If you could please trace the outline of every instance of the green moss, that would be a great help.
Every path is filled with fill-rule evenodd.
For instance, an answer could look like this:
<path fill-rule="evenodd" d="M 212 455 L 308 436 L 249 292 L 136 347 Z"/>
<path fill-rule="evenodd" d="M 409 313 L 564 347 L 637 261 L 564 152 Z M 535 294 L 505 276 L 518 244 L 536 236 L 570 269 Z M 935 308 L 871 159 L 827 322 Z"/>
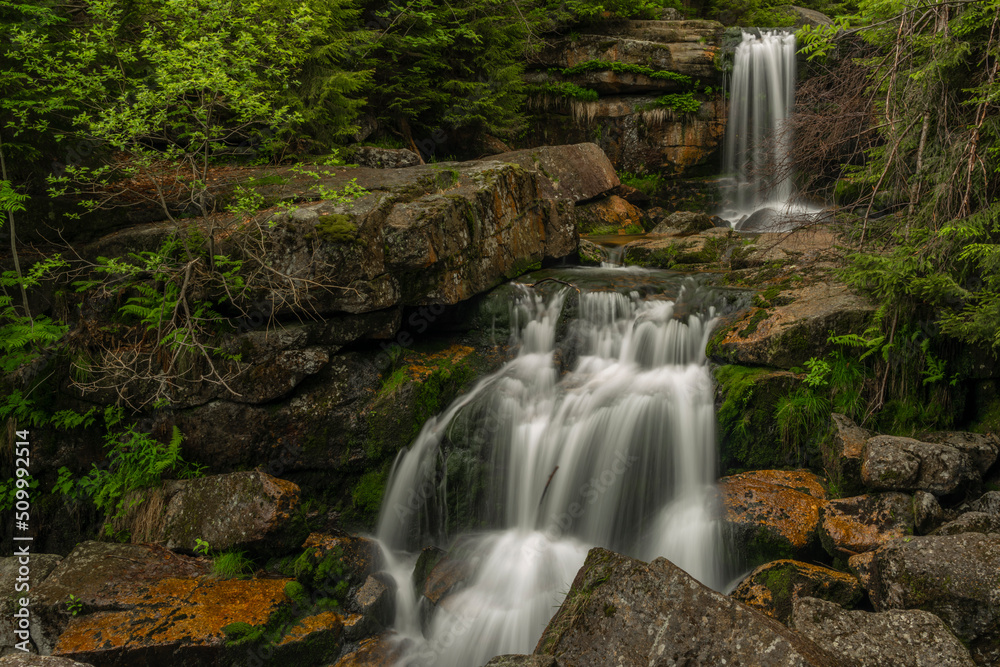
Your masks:
<path fill-rule="evenodd" d="M 751 317 L 746 326 L 739 331 L 738 335 L 743 338 L 745 338 L 755 333 L 760 323 L 769 317 L 770 313 L 764 309 L 758 309 Z"/>
<path fill-rule="evenodd" d="M 790 544 L 764 528 L 758 528 L 745 543 L 744 554 L 750 567 L 776 560 L 794 558 L 795 553 Z"/>
<path fill-rule="evenodd" d="M 722 400 L 718 413 L 720 432 L 722 462 L 726 468 L 757 469 L 785 466 L 789 463 L 786 453 L 780 445 L 774 415 L 777 402 L 792 391 L 797 382 L 790 374 L 780 374 L 766 368 L 754 368 L 735 365 L 727 365 L 715 368 L 714 373 Z"/>
<path fill-rule="evenodd" d="M 359 514 L 366 525 L 373 525 L 377 519 L 388 478 L 388 469 L 384 467 L 378 470 L 371 470 L 365 473 L 351 490 L 351 495 L 354 511 Z"/>
<path fill-rule="evenodd" d="M 593 59 L 561 70 L 562 75 L 570 76 L 590 72 L 610 71 L 617 73 L 628 73 L 648 76 L 653 79 L 673 81 L 682 85 L 688 85 L 692 83 L 691 78 L 686 75 L 666 70 L 658 70 L 641 65 L 616 61 L 605 61 L 597 59 Z"/>
<path fill-rule="evenodd" d="M 352 243 L 358 240 L 357 228 L 349 216 L 342 214 L 328 214 L 330 215 L 321 216 L 316 225 L 316 235 L 321 240 L 332 243 Z"/>

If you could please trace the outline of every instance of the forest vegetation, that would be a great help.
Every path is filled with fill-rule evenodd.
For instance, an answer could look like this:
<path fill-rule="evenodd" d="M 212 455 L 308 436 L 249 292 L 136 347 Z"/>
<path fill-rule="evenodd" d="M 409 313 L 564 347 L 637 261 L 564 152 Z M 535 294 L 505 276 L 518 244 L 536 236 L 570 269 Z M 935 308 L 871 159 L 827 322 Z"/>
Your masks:
<path fill-rule="evenodd" d="M 79 370 L 83 389 L 98 371 L 73 340 L 65 311 L 34 312 L 28 292 L 53 274 L 72 275 L 78 293 L 96 301 L 127 293 L 115 306 L 134 346 L 155 345 L 169 352 L 152 365 L 103 370 L 110 379 L 131 373 L 169 388 L 202 358 L 209 366 L 200 376 L 225 384 L 226 373 L 211 364 L 227 354 L 212 346 L 215 334 L 241 316 L 254 281 L 268 280 L 265 264 L 237 261 L 216 251 L 212 236 L 186 224 L 191 218 L 252 213 L 265 203 L 252 184 L 241 183 L 226 202 L 212 196 L 210 184 L 226 166 L 299 164 L 312 173 L 341 164 L 336 152 L 359 137 L 378 146 L 412 148 L 426 160 L 475 156 L 477 142 L 488 135 L 515 145 L 526 128 L 528 91 L 522 77 L 526 63 L 547 37 L 622 18 L 654 18 L 665 8 L 731 25 L 788 26 L 794 19 L 772 0 L 457 0 L 0 0 L 0 211 L 11 260 L 0 281 L 0 365 L 5 375 L 0 418 L 25 426 L 64 428 L 103 422 L 111 455 L 125 461 L 141 449 L 149 458 L 75 480 L 63 473 L 57 488 L 66 494 L 90 494 L 112 518 L 122 513 L 128 493 L 162 474 L 196 474 L 179 455 L 180 436 L 159 446 L 134 427 L 128 416 L 141 406 L 65 411 L 46 405 L 47 365 L 59 358 Z M 972 377 L 969 358 L 996 360 L 1000 344 L 1000 84 L 1000 0 L 863 0 L 835 3 L 819 0 L 805 5 L 837 18 L 834 27 L 804 28 L 799 35 L 810 64 L 800 86 L 794 127 L 801 140 L 790 166 L 804 190 L 834 202 L 849 231 L 843 279 L 879 304 L 868 333 L 838 339 L 845 359 L 862 368 L 863 398 L 849 410 L 859 419 L 902 431 L 952 425 L 966 408 L 951 403 L 951 388 Z M 33 229 L 40 200 L 59 214 L 59 225 L 70 230 L 78 214 L 138 204 L 157 206 L 177 228 L 177 236 L 159 249 L 81 267 L 56 250 L 39 256 L 24 239 L 45 238 L 47 230 Z M 362 192 L 348 187 L 327 197 L 351 200 Z M 0 505 L 15 491 L 8 481 Z"/>

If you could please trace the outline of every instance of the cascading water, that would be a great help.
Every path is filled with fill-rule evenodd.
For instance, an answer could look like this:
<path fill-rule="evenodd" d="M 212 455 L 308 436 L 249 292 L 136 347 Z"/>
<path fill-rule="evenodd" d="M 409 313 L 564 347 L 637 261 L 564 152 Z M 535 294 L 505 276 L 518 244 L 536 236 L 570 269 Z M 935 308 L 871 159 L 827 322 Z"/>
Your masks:
<path fill-rule="evenodd" d="M 647 299 L 626 284 L 643 278 L 621 270 L 582 269 L 578 272 L 618 280 L 619 289 L 552 289 L 520 287 L 511 321 L 519 351 L 516 357 L 425 426 L 410 450 L 398 458 L 382 508 L 378 535 L 393 561 L 399 589 L 396 630 L 409 646 L 402 664 L 474 667 L 499 654 L 530 652 L 592 546 L 601 545 L 644 559 L 665 556 L 711 587 L 723 586 L 721 535 L 714 508 L 716 453 L 713 384 L 705 363 L 704 351 L 717 308 L 726 305 L 723 297 L 690 278 L 671 277 Z M 428 544 L 447 545 L 448 534 L 468 530 L 452 542 L 450 555 L 474 570 L 464 589 L 442 600 L 429 617 L 415 598 L 410 576 L 415 556 L 399 556 Z M 674 290 L 674 299 L 664 297 L 664 288 Z"/>
<path fill-rule="evenodd" d="M 729 111 L 725 143 L 725 170 L 729 177 L 724 188 L 725 203 L 720 215 L 739 229 L 748 217 L 759 211 L 755 228 L 786 227 L 797 218 L 812 219 L 819 210 L 796 202 L 791 176 L 790 154 L 793 138 L 788 122 L 794 106 L 796 69 L 796 46 L 794 33 L 764 31 L 759 35 L 745 31 L 734 55 L 734 64 L 729 87 Z"/>

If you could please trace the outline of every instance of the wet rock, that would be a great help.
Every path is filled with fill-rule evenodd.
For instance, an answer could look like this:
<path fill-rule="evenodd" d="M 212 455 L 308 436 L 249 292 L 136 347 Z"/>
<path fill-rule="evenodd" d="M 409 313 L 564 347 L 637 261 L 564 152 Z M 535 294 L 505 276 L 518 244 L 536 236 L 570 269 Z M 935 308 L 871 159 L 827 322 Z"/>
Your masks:
<path fill-rule="evenodd" d="M 405 644 L 395 640 L 394 633 L 387 632 L 378 636 L 365 639 L 359 642 L 357 647 L 347 653 L 334 663 L 333 667 L 383 667 L 394 664 L 403 656 L 405 649 Z"/>
<path fill-rule="evenodd" d="M 677 211 L 664 218 L 649 234 L 654 235 L 665 235 L 669 234 L 690 235 L 715 227 L 710 217 L 704 213 Z"/>
<path fill-rule="evenodd" d="M 801 597 L 818 598 L 846 608 L 853 607 L 862 596 L 862 589 L 857 579 L 853 576 L 824 567 L 791 560 L 779 560 L 760 566 L 744 579 L 731 594 L 733 598 L 778 620 L 787 625 L 792 614 L 793 603 Z"/>
<path fill-rule="evenodd" d="M 646 217 L 642 210 L 620 197 L 614 195 L 603 199 L 578 206 L 576 210 L 577 223 L 579 232 L 583 234 L 616 234 L 630 228 L 636 233 L 642 233 Z"/>
<path fill-rule="evenodd" d="M 446 552 L 440 548 L 431 546 L 422 549 L 417 559 L 412 575 L 412 582 L 416 591 L 422 591 L 430 574 L 439 562 L 446 557 Z"/>
<path fill-rule="evenodd" d="M 15 620 L 13 615 L 19 607 L 17 600 L 23 597 L 33 598 L 33 593 L 62 560 L 61 556 L 53 554 L 31 553 L 26 563 L 21 563 L 21 557 L 12 557 L 0 558 L 0 655 L 21 653 L 13 647 L 27 639 L 15 635 Z M 28 584 L 28 589 L 21 591 L 17 590 L 19 585 Z M 34 646 L 29 636 L 27 646 Z"/>
<path fill-rule="evenodd" d="M 91 664 L 79 662 L 71 659 L 54 656 L 46 656 L 16 652 L 0 658 L 0 667 L 93 667 Z"/>
<path fill-rule="evenodd" d="M 436 605 L 444 598 L 460 590 L 473 575 L 475 570 L 471 563 L 463 559 L 445 557 L 436 564 L 429 574 L 422 589 L 423 596 Z"/>
<path fill-rule="evenodd" d="M 925 491 L 916 491 L 913 496 L 913 502 L 915 526 L 918 533 L 923 534 L 929 533 L 942 524 L 944 520 L 944 512 L 935 495 Z"/>
<path fill-rule="evenodd" d="M 770 208 L 761 208 L 739 221 L 734 227 L 735 230 L 741 232 L 757 232 L 778 231 L 776 228 L 784 225 L 784 217 L 775 210 Z"/>
<path fill-rule="evenodd" d="M 677 235 L 663 236 L 652 235 L 629 242 L 624 255 L 626 264 L 642 266 L 650 268 L 670 268 L 676 265 L 707 264 L 719 261 L 720 255 L 720 247 L 726 244 L 727 231 L 713 228 L 696 235 L 681 237 Z"/>
<path fill-rule="evenodd" d="M 864 484 L 875 490 L 924 490 L 939 496 L 952 493 L 964 485 L 981 479 L 978 468 L 967 453 L 947 445 L 923 442 L 910 438 L 881 435 L 867 440 L 864 451 L 861 474 Z"/>
<path fill-rule="evenodd" d="M 1000 515 L 981 512 L 966 512 L 949 522 L 942 525 L 929 534 L 934 535 L 954 535 L 964 533 L 1000 533 Z"/>
<path fill-rule="evenodd" d="M 791 473 L 784 471 L 756 471 L 723 478 L 718 482 L 725 513 L 724 519 L 738 549 L 752 564 L 808 553 L 817 544 L 820 507 L 824 504 L 825 495 L 816 497 L 822 489 L 809 473 Z"/>
<path fill-rule="evenodd" d="M 972 457 L 981 474 L 985 474 L 997 459 L 1000 448 L 1000 440 L 993 434 L 983 434 L 964 432 L 948 432 L 933 432 L 922 436 L 921 440 L 931 443 L 946 445 L 964 452 Z"/>
<path fill-rule="evenodd" d="M 824 461 L 827 471 L 839 481 L 841 488 L 851 491 L 860 491 L 861 479 L 861 466 L 863 450 L 865 443 L 872 435 L 869 431 L 859 426 L 847 416 L 839 413 L 831 413 L 832 430 L 832 447 L 830 452 L 825 456 Z"/>
<path fill-rule="evenodd" d="M 384 573 L 368 576 L 364 583 L 352 595 L 352 608 L 362 615 L 380 630 L 390 626 L 395 616 L 396 608 L 396 583 L 390 576 Z"/>
<path fill-rule="evenodd" d="M 608 253 L 607 249 L 587 239 L 581 238 L 578 249 L 580 264 L 587 266 L 599 266 L 604 262 L 608 260 Z"/>
<path fill-rule="evenodd" d="M 795 601 L 791 627 L 814 641 L 830 653 L 861 667 L 971 667 L 975 665 L 968 651 L 937 616 L 924 611 L 914 610 L 873 613 L 862 611 L 847 611 L 840 606 L 820 599 L 804 597 Z"/>
<path fill-rule="evenodd" d="M 420 157 L 412 151 L 407 149 L 392 149 L 369 146 L 354 148 L 345 158 L 363 167 L 384 169 L 389 168 L 398 168 L 415 166 L 422 163 Z"/>
<path fill-rule="evenodd" d="M 565 600 L 540 638 L 534 654 L 555 657 L 559 665 L 602 665 L 611 664 L 664 666 L 684 663 L 706 665 L 735 664 L 753 655 L 757 665 L 836 665 L 847 664 L 834 658 L 807 639 L 789 630 L 773 619 L 704 586 L 662 557 L 647 564 L 600 548 L 590 550 L 585 563 L 578 573 Z"/>
<path fill-rule="evenodd" d="M 164 486 L 165 508 L 162 532 L 158 535 L 168 548 L 193 552 L 200 538 L 216 550 L 241 549 L 264 555 L 279 555 L 297 547 L 307 532 L 295 516 L 299 503 L 299 489 L 297 485 L 259 471 L 250 471 L 211 476 L 195 479 L 169 482 Z"/>
<path fill-rule="evenodd" d="M 910 496 L 900 493 L 878 493 L 829 501 L 823 506 L 819 533 L 824 549 L 833 556 L 850 556 L 875 549 L 890 540 L 912 534 L 914 527 L 913 505 Z"/>
<path fill-rule="evenodd" d="M 991 665 L 1000 659 L 1000 586 L 997 581 L 1000 570 L 1000 534 L 965 533 L 957 535 L 916 537 L 894 541 L 876 550 L 872 566 L 872 575 L 866 588 L 877 612 L 895 609 L 921 609 L 939 616 L 954 634 L 968 646 L 977 663 Z"/>
<path fill-rule="evenodd" d="M 828 340 L 830 330 L 861 333 L 873 308 L 868 302 L 853 294 L 843 285 L 831 281 L 812 284 L 800 289 L 784 291 L 780 294 L 790 300 L 784 305 L 777 305 L 764 311 L 764 317 L 758 319 L 755 326 L 750 326 L 751 313 L 713 337 L 711 356 L 716 362 L 785 368 L 803 365 L 809 358 L 825 354 L 830 348 Z"/>
<path fill-rule="evenodd" d="M 320 660 L 328 660 L 338 655 L 344 635 L 344 624 L 341 616 L 334 612 L 329 611 L 305 617 L 297 621 L 276 644 L 271 659 L 273 664 L 305 665 L 318 664 Z"/>

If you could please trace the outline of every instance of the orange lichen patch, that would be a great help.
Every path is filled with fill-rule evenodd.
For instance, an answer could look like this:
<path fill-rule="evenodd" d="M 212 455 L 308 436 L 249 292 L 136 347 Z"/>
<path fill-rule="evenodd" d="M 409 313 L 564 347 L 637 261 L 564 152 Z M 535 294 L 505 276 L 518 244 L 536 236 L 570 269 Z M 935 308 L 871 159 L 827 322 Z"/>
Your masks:
<path fill-rule="evenodd" d="M 334 667 L 380 667 L 393 664 L 402 656 L 403 647 L 402 643 L 395 640 L 394 633 L 384 633 L 384 634 L 361 641 L 358 648 L 354 651 L 342 657 L 339 661 L 335 663 Z"/>
<path fill-rule="evenodd" d="M 868 588 L 868 584 L 871 574 L 871 568 L 876 552 L 875 550 L 852 556 L 848 559 L 848 566 L 852 572 L 854 572 L 863 587 Z"/>
<path fill-rule="evenodd" d="M 826 500 L 828 496 L 820 477 L 806 470 L 789 471 L 779 470 L 762 470 L 733 476 L 738 478 L 744 475 L 750 476 L 756 479 L 804 493 L 820 500 Z"/>
<path fill-rule="evenodd" d="M 145 593 L 130 598 L 138 607 L 122 611 L 101 612 L 72 619 L 64 632 L 60 635 L 53 654 L 63 655 L 174 644 L 221 645 L 224 637 L 222 627 L 239 620 L 254 625 L 263 624 L 278 606 L 289 601 L 284 592 L 285 584 L 291 579 L 220 580 L 202 579 L 166 579 L 151 585 Z"/>
<path fill-rule="evenodd" d="M 890 540 L 912 534 L 912 511 L 909 507 L 909 497 L 902 494 L 870 495 L 831 501 L 824 507 L 821 528 L 824 545 L 830 553 L 849 557 L 861 553 L 873 550 Z"/>
<path fill-rule="evenodd" d="M 343 632 L 344 624 L 340 614 L 328 611 L 301 619 L 297 624 L 288 631 L 279 643 L 279 646 L 308 639 L 317 633 L 328 632 L 339 635 Z"/>
<path fill-rule="evenodd" d="M 472 347 L 457 344 L 435 353 L 420 355 L 419 362 L 407 365 L 407 371 L 413 381 L 420 381 L 426 379 L 439 367 L 441 363 L 446 361 L 452 364 L 458 363 L 476 352 Z"/>
<path fill-rule="evenodd" d="M 745 526 L 749 525 L 765 529 L 771 534 L 784 540 L 794 549 L 804 549 L 814 540 L 819 523 L 819 508 L 823 501 L 805 493 L 755 477 L 755 473 L 746 473 L 739 475 L 723 478 L 719 483 L 728 522 Z"/>
<path fill-rule="evenodd" d="M 768 563 L 757 568 L 732 592 L 732 597 L 785 623 L 790 618 L 794 601 L 798 597 L 815 597 L 846 606 L 852 606 L 861 596 L 861 587 L 855 577 L 824 567 L 786 559 Z"/>

